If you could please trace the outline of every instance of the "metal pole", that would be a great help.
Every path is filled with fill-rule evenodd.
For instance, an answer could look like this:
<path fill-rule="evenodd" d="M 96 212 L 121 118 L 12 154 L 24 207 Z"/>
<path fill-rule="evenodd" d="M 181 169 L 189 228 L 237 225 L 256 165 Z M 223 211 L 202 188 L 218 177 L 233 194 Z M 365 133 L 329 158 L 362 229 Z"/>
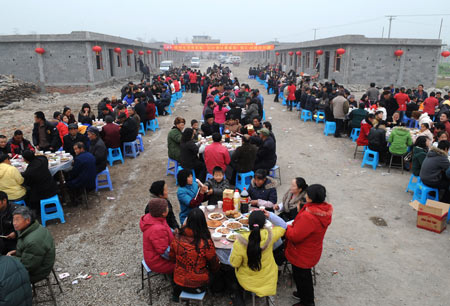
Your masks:
<path fill-rule="evenodd" d="M 438 38 L 439 40 L 441 36 L 441 32 L 443 23 L 443 18 L 441 18 L 441 20 L 439 32 Z"/>
<path fill-rule="evenodd" d="M 382 38 L 384 38 L 384 25 L 382 28 Z"/>
<path fill-rule="evenodd" d="M 388 38 L 390 38 L 391 32 L 391 25 L 393 17 L 394 16 L 389 16 L 389 27 L 388 34 Z"/>
<path fill-rule="evenodd" d="M 318 29 L 313 29 L 314 31 L 314 40 L 316 40 L 316 30 Z"/>

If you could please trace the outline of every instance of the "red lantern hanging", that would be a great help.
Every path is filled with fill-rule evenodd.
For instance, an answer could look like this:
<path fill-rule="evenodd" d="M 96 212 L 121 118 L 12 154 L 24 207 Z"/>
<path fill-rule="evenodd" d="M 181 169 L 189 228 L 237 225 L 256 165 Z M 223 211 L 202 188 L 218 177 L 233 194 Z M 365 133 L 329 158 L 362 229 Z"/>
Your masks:
<path fill-rule="evenodd" d="M 319 49 L 320 50 L 316 50 L 315 53 L 319 56 L 320 56 L 324 53 L 323 50 Z"/>
<path fill-rule="evenodd" d="M 297 56 L 301 56 L 302 52 L 301 51 L 297 51 L 296 54 Z"/>
<path fill-rule="evenodd" d="M 441 53 L 441 57 L 442 56 L 445 58 L 449 56 L 450 56 L 450 51 L 444 51 Z"/>
<path fill-rule="evenodd" d="M 93 46 L 92 50 L 97 53 L 101 52 L 102 50 L 102 48 L 100 46 L 96 45 L 97 46 Z"/>
<path fill-rule="evenodd" d="M 281 54 L 278 52 L 276 52 L 275 55 L 278 56 Z"/>
<path fill-rule="evenodd" d="M 131 49 L 127 49 L 127 54 L 132 54 L 135 52 Z"/>
<path fill-rule="evenodd" d="M 139 51 L 138 54 L 140 55 L 144 55 L 144 52 L 143 51 Z"/>
<path fill-rule="evenodd" d="M 345 54 L 346 50 L 342 48 L 340 48 L 336 50 L 336 53 L 341 56 L 341 55 Z"/>
<path fill-rule="evenodd" d="M 162 55 L 162 51 L 158 51 L 158 55 Z"/>
<path fill-rule="evenodd" d="M 121 48 L 116 47 L 115 49 L 114 47 L 114 52 L 117 53 L 121 53 Z"/>
<path fill-rule="evenodd" d="M 35 52 L 42 55 L 43 54 L 45 53 L 45 49 L 40 47 L 39 47 L 35 49 Z"/>
<path fill-rule="evenodd" d="M 147 54 L 151 54 L 153 52 L 151 50 L 147 50 Z"/>
<path fill-rule="evenodd" d="M 294 52 L 292 51 L 290 51 L 288 52 L 289 56 L 293 56 Z"/>
<path fill-rule="evenodd" d="M 399 57 L 403 55 L 404 53 L 404 51 L 400 49 L 399 49 L 395 51 L 394 54 L 395 56 Z"/>

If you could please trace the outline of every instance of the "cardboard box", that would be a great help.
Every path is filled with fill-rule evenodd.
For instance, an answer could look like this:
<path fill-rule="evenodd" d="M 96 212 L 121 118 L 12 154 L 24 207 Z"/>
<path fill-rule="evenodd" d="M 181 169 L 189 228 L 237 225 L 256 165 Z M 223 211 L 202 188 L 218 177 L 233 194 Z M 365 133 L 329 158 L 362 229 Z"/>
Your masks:
<path fill-rule="evenodd" d="M 230 189 L 225 189 L 223 192 L 223 211 L 232 210 L 234 209 L 233 202 L 234 190 Z"/>
<path fill-rule="evenodd" d="M 440 233 L 446 228 L 447 224 L 447 218 L 450 207 L 450 205 L 445 203 L 428 199 L 425 205 L 422 204 L 416 200 L 410 203 L 409 205 L 418 211 L 417 218 L 417 227 L 435 232 Z"/>

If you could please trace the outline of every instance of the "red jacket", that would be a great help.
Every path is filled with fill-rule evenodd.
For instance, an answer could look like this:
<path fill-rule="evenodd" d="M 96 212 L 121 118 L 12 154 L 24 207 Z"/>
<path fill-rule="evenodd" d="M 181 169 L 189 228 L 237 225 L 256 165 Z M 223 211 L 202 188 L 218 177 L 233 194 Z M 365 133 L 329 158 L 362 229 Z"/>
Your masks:
<path fill-rule="evenodd" d="M 439 105 L 439 101 L 434 97 L 428 97 L 423 103 L 424 109 L 423 107 L 423 112 L 426 113 L 431 116 L 434 116 L 435 112 L 435 108 Z"/>
<path fill-rule="evenodd" d="M 175 92 L 179 92 L 180 90 L 180 85 L 179 81 L 175 80 L 173 82 L 175 90 Z"/>
<path fill-rule="evenodd" d="M 406 103 L 410 101 L 409 95 L 408 95 L 405 93 L 400 92 L 395 95 L 394 98 L 397 102 L 399 106 L 398 112 L 399 111 L 406 111 Z"/>
<path fill-rule="evenodd" d="M 120 126 L 116 124 L 112 123 L 109 123 L 102 127 L 101 136 L 107 148 L 117 148 L 121 146 L 120 137 Z"/>
<path fill-rule="evenodd" d="M 225 147 L 220 143 L 214 143 L 206 147 L 204 153 L 204 157 L 206 166 L 208 173 L 213 174 L 213 169 L 217 166 L 221 167 L 224 171 L 231 160 L 230 155 L 226 147 Z"/>
<path fill-rule="evenodd" d="M 292 84 L 288 86 L 288 94 L 289 92 L 288 99 L 286 99 L 290 101 L 294 101 L 296 100 L 295 96 L 296 86 Z"/>
<path fill-rule="evenodd" d="M 288 261 L 293 265 L 304 269 L 308 269 L 314 267 L 319 262 L 322 252 L 324 236 L 329 225 L 331 224 L 333 208 L 331 204 L 325 202 L 320 204 L 312 203 L 307 203 L 300 211 L 297 215 L 292 225 L 288 226 L 285 236 L 287 241 L 285 254 Z"/>
<path fill-rule="evenodd" d="M 152 120 L 156 118 L 156 108 L 154 103 L 152 103 L 148 102 L 146 106 L 146 114 L 147 120 Z"/>
<path fill-rule="evenodd" d="M 368 144 L 368 136 L 370 131 L 372 127 L 372 125 L 363 120 L 361 123 L 360 132 L 359 136 L 356 141 L 357 145 L 360 146 L 367 146 Z"/>
<path fill-rule="evenodd" d="M 196 83 L 197 81 L 197 77 L 196 73 L 192 73 L 189 75 L 190 83 Z"/>
<path fill-rule="evenodd" d="M 157 219 L 150 214 L 146 214 L 140 218 L 140 228 L 143 233 L 143 243 L 144 259 L 148 267 L 154 272 L 168 274 L 173 272 L 174 268 L 174 263 L 162 257 L 166 250 L 171 244 L 174 238 L 171 230 L 166 221 L 166 218 L 161 217 Z"/>
<path fill-rule="evenodd" d="M 57 123 L 56 127 L 59 133 L 60 139 L 61 139 L 62 145 L 64 144 L 63 137 L 69 133 L 68 129 L 68 125 L 62 122 L 58 122 L 58 125 Z"/>
<path fill-rule="evenodd" d="M 217 272 L 220 266 L 218 258 L 217 258 L 214 245 L 211 238 L 206 246 L 203 240 L 199 243 L 199 252 L 197 252 L 194 242 L 193 231 L 185 226 L 183 234 L 178 234 L 172 242 L 170 249 L 170 260 L 175 261 L 174 282 L 179 286 L 191 288 L 199 288 L 207 284 L 209 280 L 209 272 Z"/>

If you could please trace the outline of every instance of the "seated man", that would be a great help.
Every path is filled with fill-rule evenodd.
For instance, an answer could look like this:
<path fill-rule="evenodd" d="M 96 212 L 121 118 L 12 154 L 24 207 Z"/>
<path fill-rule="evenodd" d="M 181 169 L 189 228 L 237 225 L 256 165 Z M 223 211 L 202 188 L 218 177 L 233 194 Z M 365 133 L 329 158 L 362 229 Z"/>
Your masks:
<path fill-rule="evenodd" d="M 0 155 L 3 154 L 7 155 L 6 154 L 10 153 L 10 149 L 8 145 L 7 137 L 3 135 L 0 135 Z"/>
<path fill-rule="evenodd" d="M 359 103 L 359 108 L 355 109 L 353 109 L 349 115 L 350 123 L 350 130 L 354 128 L 360 128 L 361 124 L 361 123 L 365 118 L 367 114 L 367 111 L 363 108 L 365 108 L 365 106 L 364 102 L 360 102 L 362 103 Z"/>
<path fill-rule="evenodd" d="M 23 265 L 15 257 L 9 256 L 0 256 L 0 267 L 2 267 L 2 272 L 0 275 L 0 288 L 3 288 L 0 292 L 0 306 L 19 305 L 29 306 L 32 305 L 32 287 L 30 283 L 28 272 Z"/>
<path fill-rule="evenodd" d="M 22 130 L 16 130 L 13 137 L 9 140 L 8 144 L 10 151 L 10 152 L 13 156 L 17 154 L 18 155 L 22 155 L 23 151 L 28 150 L 33 151 L 34 153 L 35 149 L 34 148 L 28 140 L 24 139 Z"/>
<path fill-rule="evenodd" d="M 34 146 L 39 150 L 44 151 L 52 151 L 52 152 L 56 151 L 60 148 L 61 144 L 61 140 L 59 136 L 58 130 L 57 130 L 55 125 L 46 120 L 43 112 L 39 111 L 34 114 L 35 118 L 35 121 L 32 134 L 33 142 Z"/>
<path fill-rule="evenodd" d="M 121 146 L 125 142 L 130 142 L 135 141 L 138 134 L 138 127 L 135 120 L 129 117 L 127 119 L 127 116 L 123 113 L 119 115 L 119 120 L 121 124 L 120 135 Z"/>
<path fill-rule="evenodd" d="M 74 145 L 74 150 L 76 154 L 72 170 L 69 173 L 69 178 L 67 182 L 67 185 L 69 189 L 75 192 L 80 190 L 84 188 L 88 191 L 95 189 L 95 182 L 97 173 L 96 170 L 96 164 L 95 157 L 90 153 L 85 151 L 85 145 L 81 142 L 79 142 Z"/>
<path fill-rule="evenodd" d="M 254 117 L 252 120 L 251 125 L 252 123 L 254 132 L 259 132 L 263 127 L 261 123 L 261 119 L 258 117 Z M 245 135 L 246 134 L 248 134 L 248 125 L 245 126 L 241 128 L 241 133 Z"/>
<path fill-rule="evenodd" d="M 42 227 L 34 217 L 29 208 L 25 206 L 19 206 L 13 213 L 13 222 L 16 232 L 18 232 L 17 250 L 10 251 L 7 255 L 12 256 L 16 256 L 26 268 L 29 274 L 31 284 L 35 283 L 47 277 L 52 270 L 55 260 L 55 247 L 52 235 L 50 233 L 46 228 Z"/>
<path fill-rule="evenodd" d="M 206 166 L 208 173 L 212 174 L 214 167 L 219 166 L 224 172 L 227 166 L 230 162 L 231 158 L 229 153 L 226 147 L 221 144 L 222 137 L 219 133 L 215 133 L 212 135 L 213 143 L 205 148 L 204 154 L 204 158 Z"/>
<path fill-rule="evenodd" d="M 87 137 L 79 132 L 78 129 L 78 125 L 74 123 L 70 124 L 69 123 L 68 129 L 69 127 L 69 134 L 65 135 L 63 138 L 64 143 L 63 148 L 65 152 L 69 153 L 73 156 L 75 156 L 75 153 L 73 148 L 76 143 L 80 142 L 84 143 L 85 146 L 87 146 Z"/>
<path fill-rule="evenodd" d="M 116 148 L 120 147 L 120 126 L 116 124 L 113 123 L 113 117 L 111 116 L 106 116 L 105 121 L 106 121 L 106 125 L 102 127 L 102 132 L 101 130 L 100 134 L 107 148 Z"/>
<path fill-rule="evenodd" d="M 275 166 L 277 160 L 276 149 L 274 141 L 272 137 L 270 137 L 270 132 L 267 128 L 263 128 L 259 131 L 259 135 L 262 142 L 258 148 L 256 159 L 254 167 L 255 170 L 262 169 L 269 171 Z"/>
<path fill-rule="evenodd" d="M 13 224 L 13 212 L 19 205 L 9 203 L 7 194 L 0 190 L 0 237 L 0 255 L 6 255 L 8 252 L 16 249 L 17 237 Z"/>
<path fill-rule="evenodd" d="M 22 174 L 24 178 L 24 185 L 29 188 L 27 205 L 40 216 L 40 200 L 47 199 L 57 194 L 57 185 L 48 168 L 48 159 L 44 156 L 35 156 L 33 151 L 27 150 L 23 152 L 23 159 L 28 165 L 26 169 Z"/>
<path fill-rule="evenodd" d="M 220 127 L 218 123 L 214 122 L 214 115 L 212 114 L 207 114 L 209 115 L 205 115 L 205 123 L 202 124 L 201 129 L 203 133 L 204 137 L 211 136 L 215 133 L 220 133 Z"/>
<path fill-rule="evenodd" d="M 26 189 L 22 186 L 24 179 L 17 168 L 11 165 L 9 160 L 9 156 L 1 153 L 0 158 L 0 190 L 5 192 L 7 194 L 10 201 L 14 201 L 21 200 L 25 197 Z"/>
<path fill-rule="evenodd" d="M 255 172 L 255 176 L 252 180 L 248 191 L 250 199 L 250 204 L 255 207 L 263 206 L 267 209 L 273 211 L 273 206 L 277 203 L 277 199 L 276 182 L 272 177 L 267 176 L 267 170 L 260 169 Z"/>
<path fill-rule="evenodd" d="M 100 137 L 100 133 L 98 129 L 95 127 L 90 126 L 88 130 L 88 138 L 90 139 L 90 143 L 89 152 L 93 155 L 94 155 L 96 162 L 96 169 L 97 173 L 99 173 L 106 169 L 107 161 L 107 150 L 105 145 L 103 141 Z"/>

